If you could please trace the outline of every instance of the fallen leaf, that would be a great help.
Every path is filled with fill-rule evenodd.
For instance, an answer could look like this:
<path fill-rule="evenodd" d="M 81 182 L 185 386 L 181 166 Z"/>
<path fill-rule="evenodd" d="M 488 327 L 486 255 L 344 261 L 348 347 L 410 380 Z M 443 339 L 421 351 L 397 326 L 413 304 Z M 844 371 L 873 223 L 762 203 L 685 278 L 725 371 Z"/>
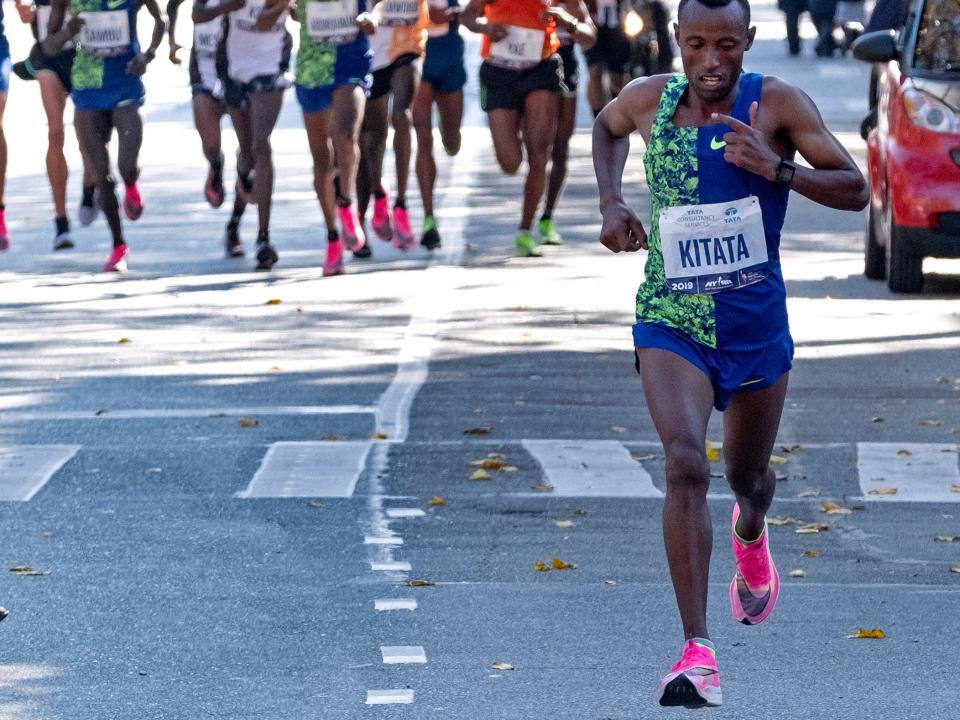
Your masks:
<path fill-rule="evenodd" d="M 574 510 L 574 515 L 579 516 L 584 516 L 588 514 L 587 510 L 582 508 L 578 508 Z M 960 489 L 958 489 L 958 492 L 960 492 Z"/>
<path fill-rule="evenodd" d="M 479 426 L 468 429 L 463 432 L 464 435 L 487 435 L 491 433 L 491 428 L 486 426 Z"/>
<path fill-rule="evenodd" d="M 126 337 L 123 337 L 118 340 L 118 344 L 123 344 L 132 343 L 131 339 Z"/>
<path fill-rule="evenodd" d="M 627 429 L 623 427 L 619 426 L 611 426 L 611 430 L 614 432 L 619 433 L 626 433 Z"/>
<path fill-rule="evenodd" d="M 335 442 L 341 440 L 338 436 L 334 434 L 328 433 L 323 436 L 322 439 L 324 441 L 331 442 Z"/>
<path fill-rule="evenodd" d="M 434 507 L 447 505 L 445 501 L 442 497 L 434 496 L 429 500 L 427 504 Z"/>
<path fill-rule="evenodd" d="M 556 527 L 563 529 L 574 527 L 575 523 L 570 520 L 559 520 L 555 522 Z"/>
<path fill-rule="evenodd" d="M 705 449 L 708 461 L 713 462 L 719 461 L 722 448 L 722 443 L 718 443 L 711 441 L 707 441 Z"/>
<path fill-rule="evenodd" d="M 848 639 L 884 639 L 886 635 L 883 630 L 876 628 L 869 630 L 862 627 L 853 633 L 847 636 Z"/>
<path fill-rule="evenodd" d="M 869 509 L 864 505 L 855 505 L 850 508 L 855 512 L 865 512 Z"/>
<path fill-rule="evenodd" d="M 240 417 L 238 421 L 239 426 L 243 428 L 248 428 L 257 427 L 259 424 L 258 420 L 252 418 Z"/>
<path fill-rule="evenodd" d="M 264 305 L 278 305 L 282 303 L 282 300 L 278 298 L 273 298 L 266 301 Z"/>
<path fill-rule="evenodd" d="M 803 557 L 811 558 L 815 558 L 819 556 L 819 551 L 815 550 L 807 550 L 803 552 Z"/>
<path fill-rule="evenodd" d="M 960 484 L 954 483 L 953 485 L 952 483 L 951 491 L 955 493 L 960 493 Z"/>
<path fill-rule="evenodd" d="M 36 570 L 29 566 L 16 566 L 9 568 L 9 572 L 24 576 L 43 576 L 50 575 L 50 571 L 44 571 Z"/>
<path fill-rule="evenodd" d="M 323 503 L 321 501 L 317 500 L 311 500 L 306 504 L 310 507 L 315 508 L 321 508 L 323 507 Z"/>
<path fill-rule="evenodd" d="M 789 461 L 787 458 L 780 456 L 774 454 L 770 456 L 769 462 L 773 465 L 780 465 L 785 464 Z"/>
<path fill-rule="evenodd" d="M 884 422 L 885 418 L 881 416 L 874 416 L 871 420 L 871 422 L 876 423 L 880 423 Z"/>
<path fill-rule="evenodd" d="M 796 529 L 795 534 L 818 534 L 821 532 L 830 530 L 830 525 L 826 523 L 822 523 L 814 522 L 815 523 L 810 523 Z"/>
<path fill-rule="evenodd" d="M 541 482 L 531 488 L 538 492 L 551 492 L 554 490 L 554 486 L 545 482 Z"/>
<path fill-rule="evenodd" d="M 611 586 L 615 586 L 617 585 L 617 581 L 608 579 L 604 581 L 605 584 Z"/>
<path fill-rule="evenodd" d="M 423 579 L 405 579 L 405 585 L 409 587 L 431 587 L 435 585 L 434 581 Z"/>
<path fill-rule="evenodd" d="M 789 571 L 789 576 L 793 578 L 803 578 L 807 577 L 806 571 L 802 569 L 796 569 Z"/>
<path fill-rule="evenodd" d="M 944 425 L 944 421 L 937 419 L 927 419 L 920 421 L 920 426 L 933 427 L 940 427 Z"/>
<path fill-rule="evenodd" d="M 282 369 L 278 366 L 272 366 L 270 369 L 271 372 L 280 372 Z"/>
<path fill-rule="evenodd" d="M 938 384 L 945 384 L 949 382 L 948 378 L 944 376 L 938 376 L 935 381 Z"/>
<path fill-rule="evenodd" d="M 371 435 L 371 439 L 378 440 L 384 440 L 388 439 L 388 436 L 384 433 L 378 432 L 376 432 Z"/>
<path fill-rule="evenodd" d="M 470 476 L 469 480 L 480 481 L 485 481 L 491 479 L 491 475 L 483 469 L 478 469 Z"/>
<path fill-rule="evenodd" d="M 494 662 L 491 666 L 492 669 L 500 671 L 511 671 L 515 669 L 513 665 L 503 662 Z"/>
<path fill-rule="evenodd" d="M 911 456 L 912 452 L 906 449 L 899 449 L 896 454 L 899 456 Z"/>
<path fill-rule="evenodd" d="M 852 510 L 840 506 L 834 503 L 825 500 L 821 505 L 822 512 L 829 515 L 847 515 L 852 514 Z"/>
<path fill-rule="evenodd" d="M 955 565 L 950 568 L 949 572 L 954 573 L 960 573 L 960 565 Z"/>
<path fill-rule="evenodd" d="M 791 453 L 806 449 L 800 444 L 794 444 L 789 446 L 781 446 L 781 450 L 785 453 Z"/>
<path fill-rule="evenodd" d="M 819 489 L 804 491 L 794 496 L 797 498 L 803 498 L 814 497 L 812 498 L 820 497 L 823 492 Z"/>
<path fill-rule="evenodd" d="M 890 496 L 898 494 L 898 488 L 894 487 L 882 487 L 878 488 L 875 488 L 868 491 L 868 494 L 872 495 L 885 496 Z"/>
<path fill-rule="evenodd" d="M 537 572 L 548 572 L 552 568 L 541 561 L 537 561 L 534 566 L 534 570 Z"/>
<path fill-rule="evenodd" d="M 496 470 L 501 471 L 508 466 L 507 462 L 503 459 L 496 457 L 489 457 L 479 460 L 475 460 L 471 462 L 471 466 L 478 467 L 488 470 Z"/>
<path fill-rule="evenodd" d="M 554 556 L 551 561 L 551 567 L 555 570 L 559 570 L 576 569 L 576 565 L 568 563 Z"/>
<path fill-rule="evenodd" d="M 934 541 L 939 542 L 960 542 L 960 535 L 937 535 L 934 537 Z"/>
<path fill-rule="evenodd" d="M 791 517 L 768 517 L 766 522 L 770 525 L 778 526 L 793 525 L 803 525 L 801 521 Z"/>
<path fill-rule="evenodd" d="M 101 416 L 107 413 L 109 411 L 106 409 L 100 408 L 95 411 L 95 416 Z"/>

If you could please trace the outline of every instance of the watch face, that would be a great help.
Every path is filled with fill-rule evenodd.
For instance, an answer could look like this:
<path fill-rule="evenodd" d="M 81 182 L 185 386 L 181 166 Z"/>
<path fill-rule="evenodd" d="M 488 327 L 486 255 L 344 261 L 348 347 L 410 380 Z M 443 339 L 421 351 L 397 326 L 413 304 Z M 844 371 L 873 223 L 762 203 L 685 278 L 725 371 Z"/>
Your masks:
<path fill-rule="evenodd" d="M 791 162 L 782 159 L 777 171 L 777 182 L 780 184 L 789 184 L 792 182 L 795 172 L 795 165 Z"/>

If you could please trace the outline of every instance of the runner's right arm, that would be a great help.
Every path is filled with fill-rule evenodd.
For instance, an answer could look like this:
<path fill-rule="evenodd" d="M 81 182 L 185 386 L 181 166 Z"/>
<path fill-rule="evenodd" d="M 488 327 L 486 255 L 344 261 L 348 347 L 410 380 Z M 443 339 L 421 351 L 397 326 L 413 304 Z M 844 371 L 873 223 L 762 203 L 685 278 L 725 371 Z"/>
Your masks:
<path fill-rule="evenodd" d="M 471 31 L 480 34 L 484 34 L 490 37 L 491 42 L 496 42 L 504 38 L 507 34 L 506 28 L 502 25 L 495 23 L 489 23 L 485 17 L 485 6 L 491 4 L 493 0 L 470 0 L 460 17 L 460 22 Z"/>
<path fill-rule="evenodd" d="M 15 0 L 15 4 L 22 23 L 27 24 L 31 24 L 36 17 L 36 9 L 29 1 L 23 0 Z"/>
<path fill-rule="evenodd" d="M 630 148 L 629 134 L 640 129 L 640 125 L 656 106 L 659 99 L 658 82 L 662 86 L 662 79 L 642 78 L 627 85 L 619 95 L 602 110 L 594 124 L 592 143 L 592 152 L 599 193 L 599 205 L 603 220 L 600 238 L 602 244 L 613 252 L 632 252 L 647 248 L 647 235 L 637 214 L 625 203 L 622 193 L 622 178 Z"/>
<path fill-rule="evenodd" d="M 66 43 L 80 33 L 85 21 L 77 15 L 72 15 L 67 18 L 68 0 L 51 0 L 51 14 L 48 29 L 48 35 L 42 45 L 42 51 L 49 56 L 55 55 L 61 51 Z"/>
<path fill-rule="evenodd" d="M 166 7 L 166 12 L 168 20 L 168 31 L 169 59 L 171 63 L 178 65 L 183 62 L 177 57 L 177 52 L 182 49 L 181 45 L 177 44 L 175 37 L 175 29 L 178 16 L 179 7 L 185 0 L 168 0 Z"/>
<path fill-rule="evenodd" d="M 194 3 L 191 17 L 195 24 L 207 22 L 221 16 L 242 8 L 245 6 L 245 0 L 227 0 L 216 6 L 212 7 L 207 6 L 206 0 L 194 0 Z"/>

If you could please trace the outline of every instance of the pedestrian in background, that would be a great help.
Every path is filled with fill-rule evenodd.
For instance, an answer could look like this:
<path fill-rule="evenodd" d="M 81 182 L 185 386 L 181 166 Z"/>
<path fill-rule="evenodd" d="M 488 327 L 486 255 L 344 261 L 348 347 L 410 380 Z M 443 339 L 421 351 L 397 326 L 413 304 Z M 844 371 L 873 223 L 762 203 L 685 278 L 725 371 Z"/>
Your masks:
<path fill-rule="evenodd" d="M 778 0 L 778 7 L 785 15 L 785 21 L 789 54 L 792 56 L 800 55 L 802 48 L 799 32 L 799 23 L 801 15 L 809 9 L 807 0 Z"/>
<path fill-rule="evenodd" d="M 818 57 L 832 57 L 837 47 L 833 34 L 834 26 L 834 19 L 837 7 L 837 0 L 809 0 L 809 11 L 817 32 L 818 38 L 815 48 L 815 52 Z"/>

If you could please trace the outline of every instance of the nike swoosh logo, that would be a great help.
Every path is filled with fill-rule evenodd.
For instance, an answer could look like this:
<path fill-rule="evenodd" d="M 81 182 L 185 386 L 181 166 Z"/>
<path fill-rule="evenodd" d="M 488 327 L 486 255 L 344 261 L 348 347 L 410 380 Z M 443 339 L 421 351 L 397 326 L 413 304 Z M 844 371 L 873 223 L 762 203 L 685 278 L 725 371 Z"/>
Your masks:
<path fill-rule="evenodd" d="M 710 146 L 712 150 L 720 150 L 726 146 L 726 142 L 719 140 L 715 137 L 711 139 Z"/>
<path fill-rule="evenodd" d="M 737 581 L 737 589 L 742 608 L 747 615 L 751 617 L 755 617 L 760 615 L 766 607 L 771 597 L 771 590 L 768 589 L 762 596 L 758 597 L 753 594 L 742 577 L 738 572 Z"/>
<path fill-rule="evenodd" d="M 107 8 L 111 10 L 118 8 L 122 5 L 128 1 L 126 0 L 107 0 Z"/>

